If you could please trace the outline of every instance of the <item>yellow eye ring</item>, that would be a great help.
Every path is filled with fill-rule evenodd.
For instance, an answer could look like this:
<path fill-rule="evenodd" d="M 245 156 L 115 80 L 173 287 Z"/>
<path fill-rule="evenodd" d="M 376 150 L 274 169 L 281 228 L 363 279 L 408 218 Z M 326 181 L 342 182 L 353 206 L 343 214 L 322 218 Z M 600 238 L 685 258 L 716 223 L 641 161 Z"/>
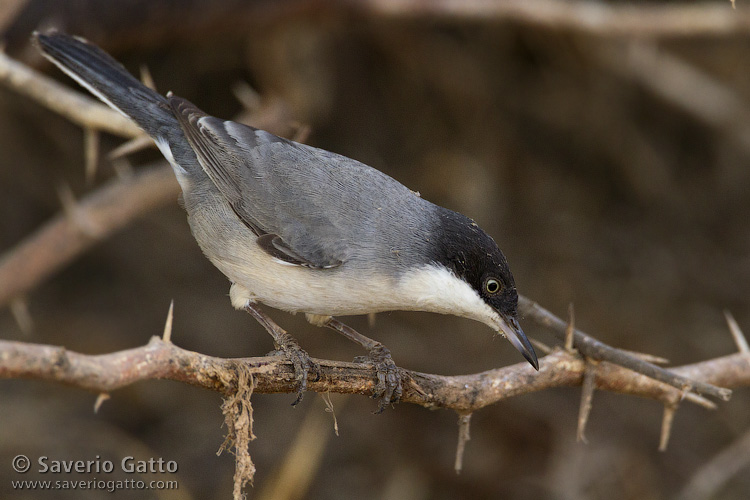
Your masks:
<path fill-rule="evenodd" d="M 493 278 L 491 278 L 486 280 L 485 284 L 485 288 L 486 292 L 493 295 L 498 293 L 501 289 L 501 285 L 499 281 Z"/>

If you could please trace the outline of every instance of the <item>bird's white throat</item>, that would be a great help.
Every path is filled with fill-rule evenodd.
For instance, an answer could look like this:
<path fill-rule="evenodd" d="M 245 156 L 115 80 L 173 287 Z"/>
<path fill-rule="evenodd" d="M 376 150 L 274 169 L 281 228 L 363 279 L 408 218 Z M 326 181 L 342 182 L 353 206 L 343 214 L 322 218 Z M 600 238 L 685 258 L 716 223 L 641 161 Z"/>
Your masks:
<path fill-rule="evenodd" d="M 486 324 L 497 332 L 502 321 L 499 314 L 480 297 L 479 293 L 464 280 L 458 277 L 451 271 L 443 266 L 428 265 L 423 267 L 408 271 L 401 279 L 398 286 L 399 292 L 403 302 L 401 309 L 419 310 L 444 314 L 449 314 L 475 320 Z"/>

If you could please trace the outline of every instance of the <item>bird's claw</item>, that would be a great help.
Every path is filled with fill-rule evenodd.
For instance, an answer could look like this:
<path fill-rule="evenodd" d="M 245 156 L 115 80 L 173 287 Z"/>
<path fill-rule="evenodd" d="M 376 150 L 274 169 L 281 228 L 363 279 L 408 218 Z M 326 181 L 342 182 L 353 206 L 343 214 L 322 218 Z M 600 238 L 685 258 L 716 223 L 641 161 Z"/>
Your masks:
<path fill-rule="evenodd" d="M 387 406 L 392 403 L 396 403 L 400 400 L 402 393 L 402 389 L 401 378 L 399 369 L 393 361 L 389 350 L 381 343 L 369 351 L 368 355 L 356 358 L 354 362 L 361 362 L 373 365 L 376 371 L 377 381 L 372 397 L 375 399 L 380 399 L 379 406 L 375 413 L 378 414 L 384 411 Z"/>
<path fill-rule="evenodd" d="M 280 354 L 286 357 L 292 363 L 297 384 L 297 397 L 291 406 L 296 406 L 302 399 L 307 387 L 308 379 L 312 373 L 312 380 L 315 381 L 320 378 L 320 368 L 318 364 L 314 362 L 305 350 L 289 335 L 285 335 L 283 338 L 279 338 L 276 346 L 277 350 L 270 354 Z"/>

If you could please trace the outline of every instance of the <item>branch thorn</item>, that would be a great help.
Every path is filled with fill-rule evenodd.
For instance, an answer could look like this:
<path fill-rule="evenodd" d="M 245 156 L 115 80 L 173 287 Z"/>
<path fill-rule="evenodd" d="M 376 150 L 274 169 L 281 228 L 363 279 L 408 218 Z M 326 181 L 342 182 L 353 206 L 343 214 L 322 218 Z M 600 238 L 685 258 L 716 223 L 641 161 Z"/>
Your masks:
<path fill-rule="evenodd" d="M 728 326 L 739 352 L 744 353 L 750 353 L 750 347 L 746 338 L 744 334 L 733 316 L 729 310 L 724 310 L 724 315 Z"/>
<path fill-rule="evenodd" d="M 154 144 L 152 139 L 148 136 L 144 134 L 141 134 L 123 143 L 109 152 L 107 156 L 110 161 L 115 160 L 142 150 L 148 148 Z"/>
<path fill-rule="evenodd" d="M 568 308 L 568 321 L 567 326 L 565 332 L 565 348 L 567 352 L 572 352 L 574 348 L 574 343 L 575 321 L 574 306 L 571 301 Z"/>
<path fill-rule="evenodd" d="M 98 396 L 94 405 L 94 412 L 97 413 L 102 405 L 105 401 L 110 399 L 111 396 L 107 393 L 102 392 Z"/>
<path fill-rule="evenodd" d="M 140 70 L 141 82 L 147 87 L 152 90 L 157 91 L 155 83 L 151 73 L 147 65 L 144 64 L 140 66 Z"/>
<path fill-rule="evenodd" d="M 529 337 L 529 341 L 533 344 L 533 346 L 544 354 L 548 354 L 552 352 L 554 348 L 552 348 L 546 344 L 538 340 Z"/>
<path fill-rule="evenodd" d="M 659 451 L 663 452 L 666 451 L 668 443 L 670 438 L 674 416 L 679 405 L 675 404 L 665 404 L 664 409 L 660 438 Z"/>
<path fill-rule="evenodd" d="M 72 190 L 68 184 L 60 184 L 57 189 L 60 202 L 64 213 L 68 221 L 84 235 L 90 237 L 95 237 L 97 232 L 92 221 L 86 215 L 79 205 L 73 194 Z"/>
<path fill-rule="evenodd" d="M 169 308 L 163 332 L 162 339 L 164 342 L 171 343 L 171 338 L 173 322 L 173 314 L 174 300 L 171 300 Z"/>
<path fill-rule="evenodd" d="M 258 110 L 261 106 L 261 98 L 259 93 L 250 85 L 244 81 L 238 81 L 233 85 L 231 90 L 235 97 L 246 110 L 251 113 Z"/>
<path fill-rule="evenodd" d="M 84 127 L 84 150 L 85 172 L 85 181 L 88 186 L 92 186 L 96 174 L 99 161 L 100 142 L 99 137 L 99 131 L 92 127 Z"/>
<path fill-rule="evenodd" d="M 456 474 L 460 474 L 463 466 L 463 458 L 466 444 L 470 439 L 470 424 L 472 413 L 461 414 L 460 412 L 458 423 L 459 429 L 458 436 L 458 440 L 455 459 L 454 467 Z"/>
<path fill-rule="evenodd" d="M 28 335 L 32 332 L 34 324 L 28 308 L 28 303 L 25 297 L 15 297 L 10 303 L 10 310 L 23 335 Z"/>
<path fill-rule="evenodd" d="M 581 400 L 579 410 L 577 433 L 576 437 L 577 441 L 588 445 L 588 441 L 585 435 L 585 430 L 592 406 L 592 401 L 595 388 L 596 368 L 599 362 L 586 358 L 583 378 Z"/>

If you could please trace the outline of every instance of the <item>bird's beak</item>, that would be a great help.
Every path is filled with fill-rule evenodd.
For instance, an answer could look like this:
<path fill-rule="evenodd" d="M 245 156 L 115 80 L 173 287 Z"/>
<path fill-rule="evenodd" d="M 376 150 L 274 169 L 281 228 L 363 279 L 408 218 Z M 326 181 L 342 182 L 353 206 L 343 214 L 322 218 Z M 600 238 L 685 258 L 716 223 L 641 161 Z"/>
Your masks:
<path fill-rule="evenodd" d="M 500 331 L 534 368 L 538 371 L 539 367 L 537 356 L 532 346 L 523 331 L 520 325 L 515 317 L 511 317 L 501 314 Z"/>

